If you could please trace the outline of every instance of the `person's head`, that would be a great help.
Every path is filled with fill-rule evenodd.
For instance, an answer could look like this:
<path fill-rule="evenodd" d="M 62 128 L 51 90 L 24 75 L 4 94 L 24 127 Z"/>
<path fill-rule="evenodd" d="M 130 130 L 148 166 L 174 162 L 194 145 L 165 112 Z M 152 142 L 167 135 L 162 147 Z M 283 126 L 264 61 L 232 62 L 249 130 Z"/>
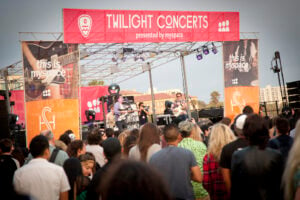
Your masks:
<path fill-rule="evenodd" d="M 43 135 L 36 135 L 31 141 L 29 147 L 31 155 L 35 158 L 41 157 L 47 159 L 50 157 L 49 144 L 47 137 L 46 137 Z"/>
<path fill-rule="evenodd" d="M 86 148 L 84 143 L 80 140 L 75 140 L 73 141 L 68 145 L 67 152 L 70 158 L 71 157 L 78 157 L 82 154 L 85 154 L 86 152 Z"/>
<path fill-rule="evenodd" d="M 0 155 L 4 153 L 10 153 L 12 152 L 14 148 L 13 147 L 13 143 L 11 139 L 5 138 L 3 139 L 1 139 L 0 142 Z"/>
<path fill-rule="evenodd" d="M 130 131 L 130 135 L 135 136 L 137 138 L 139 138 L 139 129 L 135 128 Z"/>
<path fill-rule="evenodd" d="M 125 140 L 123 147 L 123 155 L 128 156 L 130 150 L 135 144 L 136 146 L 137 141 L 137 137 L 133 135 L 130 135 L 126 137 Z"/>
<path fill-rule="evenodd" d="M 63 134 L 59 137 L 59 140 L 63 142 L 68 146 L 71 142 L 71 138 L 68 136 L 70 135 L 65 133 Z"/>
<path fill-rule="evenodd" d="M 50 130 L 44 130 L 40 132 L 40 136 L 41 135 L 45 136 L 48 140 L 48 142 L 52 145 L 54 145 L 54 135 L 52 131 Z"/>
<path fill-rule="evenodd" d="M 148 149 L 151 145 L 156 144 L 160 144 L 160 135 L 159 130 L 157 126 L 151 123 L 147 123 L 143 125 L 141 129 L 140 136 L 138 143 L 138 147 L 141 154 L 141 159 L 142 161 L 146 161 L 146 160 Z"/>
<path fill-rule="evenodd" d="M 143 163 L 134 161 L 124 160 L 112 165 L 108 172 L 104 176 L 103 180 L 101 183 L 101 196 L 103 200 L 127 199 L 136 200 L 144 199 L 145 200 L 170 200 L 171 198 L 169 191 L 166 184 L 161 176 L 149 166 Z"/>
<path fill-rule="evenodd" d="M 242 114 L 238 116 L 237 116 L 234 123 L 234 131 L 238 137 L 243 137 L 244 135 L 243 130 L 244 126 L 247 116 L 248 115 Z"/>
<path fill-rule="evenodd" d="M 78 177 L 83 176 L 81 163 L 80 162 L 77 158 L 70 158 L 66 160 L 63 165 L 63 168 L 66 174 L 71 188 L 69 192 L 69 199 L 74 199 L 74 187 L 77 185 L 75 184 L 78 178 Z M 75 195 L 76 197 L 76 194 Z"/>
<path fill-rule="evenodd" d="M 203 140 L 201 136 L 202 131 L 200 127 L 196 124 L 193 124 L 193 128 L 191 132 L 190 138 L 191 138 L 197 141 L 201 141 L 202 142 Z"/>
<path fill-rule="evenodd" d="M 144 105 L 143 101 L 142 103 L 141 101 L 138 105 L 139 108 L 143 107 Z"/>
<path fill-rule="evenodd" d="M 252 107 L 248 105 L 247 105 L 243 108 L 242 113 L 247 115 L 255 113 L 254 112 L 254 111 Z"/>
<path fill-rule="evenodd" d="M 227 125 L 220 123 L 219 123 L 213 126 L 212 127 L 209 139 L 208 146 L 208 154 L 212 154 L 214 158 L 218 161 L 220 160 L 220 157 L 222 149 L 225 145 L 231 142 L 236 139 L 235 138 L 234 134 L 232 131 Z"/>
<path fill-rule="evenodd" d="M 231 122 L 231 119 L 227 117 L 225 117 L 219 122 L 226 125 L 229 126 L 230 126 Z"/>
<path fill-rule="evenodd" d="M 114 110 L 114 105 L 112 103 L 109 107 L 110 112 L 112 112 L 113 114 Z"/>
<path fill-rule="evenodd" d="M 180 130 L 181 135 L 183 138 L 190 137 L 191 134 L 194 129 L 194 123 L 193 123 L 189 121 L 181 121 L 178 126 L 179 128 L 179 132 Z"/>
<path fill-rule="evenodd" d="M 203 123 L 200 127 L 202 131 L 205 136 L 209 136 L 211 129 L 211 128 L 213 124 L 212 122 L 207 122 L 209 123 Z"/>
<path fill-rule="evenodd" d="M 265 122 L 262 117 L 257 114 L 251 114 L 246 118 L 245 123 L 243 129 L 243 133 L 248 141 L 250 145 L 258 146 L 262 149 L 264 149 L 269 139 L 269 135 L 268 128 L 267 124 Z"/>
<path fill-rule="evenodd" d="M 127 130 L 125 130 L 121 133 L 119 134 L 118 139 L 121 145 L 121 147 L 123 147 L 125 142 L 126 137 L 130 134 L 130 132 L 127 128 Z"/>
<path fill-rule="evenodd" d="M 120 142 L 117 138 L 113 138 L 111 137 L 102 142 L 102 146 L 104 151 L 104 154 L 106 158 L 109 162 L 111 161 L 118 156 L 120 156 L 121 152 L 121 146 Z"/>
<path fill-rule="evenodd" d="M 93 132 L 93 131 L 89 133 L 87 139 L 88 144 L 91 145 L 99 145 L 101 140 L 101 136 L 100 132 L 96 131 Z"/>
<path fill-rule="evenodd" d="M 298 120 L 296 124 L 295 131 L 295 135 L 294 139 L 293 144 L 289 152 L 289 154 L 286 165 L 285 170 L 283 176 L 283 180 L 282 184 L 284 187 L 284 193 L 285 199 L 294 199 L 295 193 L 293 193 L 294 189 L 294 177 L 297 170 L 300 165 L 300 120 Z"/>
<path fill-rule="evenodd" d="M 173 124 L 168 124 L 170 125 L 165 126 L 163 130 L 163 135 L 166 142 L 169 143 L 179 142 L 180 133 L 178 128 L 177 125 Z"/>
<path fill-rule="evenodd" d="M 290 127 L 289 122 L 286 118 L 280 117 L 278 117 L 275 122 L 276 130 L 278 134 L 283 135 L 288 134 Z"/>
<path fill-rule="evenodd" d="M 106 127 L 105 132 L 107 138 L 114 137 L 114 130 L 111 128 L 107 128 Z"/>
<path fill-rule="evenodd" d="M 61 150 L 66 151 L 67 149 L 67 145 L 63 142 L 60 140 L 55 140 L 55 147 Z"/>
<path fill-rule="evenodd" d="M 176 100 L 181 100 L 182 98 L 182 93 L 181 92 L 177 92 L 176 95 Z"/>
<path fill-rule="evenodd" d="M 92 153 L 86 152 L 86 153 L 79 156 L 78 158 L 81 164 L 82 168 L 82 172 L 84 176 L 89 176 L 93 174 L 95 167 L 95 158 Z"/>

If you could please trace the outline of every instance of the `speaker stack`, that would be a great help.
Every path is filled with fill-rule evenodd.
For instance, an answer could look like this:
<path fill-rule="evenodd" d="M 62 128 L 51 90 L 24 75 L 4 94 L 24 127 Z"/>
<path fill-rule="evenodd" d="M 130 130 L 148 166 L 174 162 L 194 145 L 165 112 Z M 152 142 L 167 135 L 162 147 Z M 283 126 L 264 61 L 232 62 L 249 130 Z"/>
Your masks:
<path fill-rule="evenodd" d="M 296 81 L 292 82 L 287 82 L 287 88 L 289 104 L 290 107 L 296 109 L 300 109 L 300 81 Z"/>

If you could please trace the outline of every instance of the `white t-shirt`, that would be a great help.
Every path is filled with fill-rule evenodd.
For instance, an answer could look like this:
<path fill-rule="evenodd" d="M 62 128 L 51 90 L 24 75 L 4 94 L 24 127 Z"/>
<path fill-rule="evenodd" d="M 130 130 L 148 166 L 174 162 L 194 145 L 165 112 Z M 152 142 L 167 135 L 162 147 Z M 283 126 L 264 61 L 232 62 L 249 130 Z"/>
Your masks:
<path fill-rule="evenodd" d="M 152 145 L 148 148 L 146 160 L 148 163 L 153 154 L 159 151 L 160 149 L 161 151 L 161 146 L 158 144 L 154 144 Z M 127 156 L 131 159 L 138 160 L 140 160 L 140 156 L 141 157 L 139 149 L 137 145 L 135 145 L 135 146 L 131 148 L 129 152 L 129 156 Z"/>
<path fill-rule="evenodd" d="M 99 145 L 86 145 L 86 151 L 92 153 L 95 157 L 97 163 L 102 167 L 105 163 L 105 157 L 103 152 L 103 148 Z"/>
<path fill-rule="evenodd" d="M 28 164 L 15 171 L 13 182 L 15 189 L 17 193 L 22 194 L 28 195 L 32 197 L 37 200 L 41 199 L 42 200 L 59 200 L 60 194 L 61 192 L 65 192 L 70 190 L 68 179 L 62 167 L 55 164 L 49 162 L 45 159 L 41 158 L 32 159 Z"/>

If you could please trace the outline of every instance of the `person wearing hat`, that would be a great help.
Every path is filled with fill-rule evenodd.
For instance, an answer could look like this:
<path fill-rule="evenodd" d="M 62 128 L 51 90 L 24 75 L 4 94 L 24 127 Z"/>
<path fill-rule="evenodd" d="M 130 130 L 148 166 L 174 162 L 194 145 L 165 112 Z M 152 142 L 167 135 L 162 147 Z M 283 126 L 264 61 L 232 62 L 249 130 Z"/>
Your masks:
<path fill-rule="evenodd" d="M 204 143 L 193 139 L 191 137 L 197 129 L 197 125 L 190 121 L 181 121 L 178 126 L 180 132 L 183 139 L 182 140 L 178 145 L 178 146 L 191 151 L 194 153 L 197 163 L 197 164 L 200 168 L 202 172 L 203 170 L 203 159 L 207 151 L 207 149 Z M 193 188 L 195 196 L 195 199 L 209 199 L 209 195 L 208 193 L 203 187 L 202 183 L 200 183 L 192 181 Z"/>
<path fill-rule="evenodd" d="M 230 172 L 231 174 L 231 163 L 232 155 L 236 150 L 240 150 L 245 147 L 248 146 L 248 142 L 245 138 L 243 131 L 244 124 L 247 117 L 247 115 L 246 114 L 242 114 L 237 116 L 235 121 L 234 128 L 234 132 L 236 133 L 237 137 L 236 141 L 231 142 L 224 146 L 221 153 L 220 160 L 219 164 L 221 168 L 221 172 L 223 176 L 227 191 L 230 193 L 231 183 Z"/>

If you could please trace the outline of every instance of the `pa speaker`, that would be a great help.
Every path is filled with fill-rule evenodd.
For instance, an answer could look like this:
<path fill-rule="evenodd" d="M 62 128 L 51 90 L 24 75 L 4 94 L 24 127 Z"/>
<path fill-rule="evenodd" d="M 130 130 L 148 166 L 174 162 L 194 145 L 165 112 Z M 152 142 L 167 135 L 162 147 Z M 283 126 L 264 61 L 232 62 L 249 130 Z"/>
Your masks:
<path fill-rule="evenodd" d="M 288 82 L 287 85 L 288 98 L 289 102 L 289 106 L 292 108 L 300 109 L 300 81 L 295 81 L 293 82 Z"/>

